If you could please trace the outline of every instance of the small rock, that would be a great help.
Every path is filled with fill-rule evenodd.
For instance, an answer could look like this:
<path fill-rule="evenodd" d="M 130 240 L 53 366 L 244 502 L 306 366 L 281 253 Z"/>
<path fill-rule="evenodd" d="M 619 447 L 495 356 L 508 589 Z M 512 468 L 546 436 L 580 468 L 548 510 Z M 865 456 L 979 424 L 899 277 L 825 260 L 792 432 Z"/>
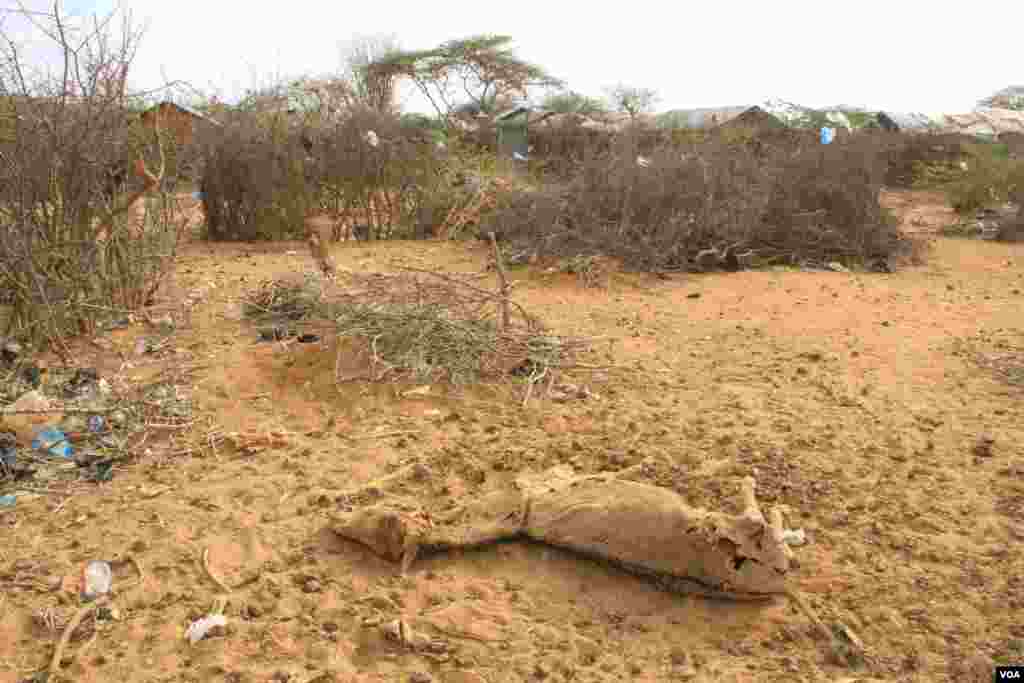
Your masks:
<path fill-rule="evenodd" d="M 433 677 L 428 673 L 420 671 L 416 671 L 411 673 L 408 679 L 410 683 L 432 683 Z"/>
<path fill-rule="evenodd" d="M 698 299 L 702 296 L 700 292 L 692 292 L 687 295 L 687 298 L 692 299 Z"/>
<path fill-rule="evenodd" d="M 308 578 L 304 583 L 302 588 L 303 592 L 308 594 L 321 592 L 322 588 L 321 583 L 317 579 L 313 578 Z"/>
<path fill-rule="evenodd" d="M 979 437 L 979 438 L 972 450 L 975 456 L 984 458 L 993 457 L 992 449 L 995 443 L 995 438 L 987 434 Z"/>
<path fill-rule="evenodd" d="M 836 262 L 829 262 L 825 267 L 835 272 L 842 272 L 844 273 L 849 272 L 849 269 L 840 263 Z"/>

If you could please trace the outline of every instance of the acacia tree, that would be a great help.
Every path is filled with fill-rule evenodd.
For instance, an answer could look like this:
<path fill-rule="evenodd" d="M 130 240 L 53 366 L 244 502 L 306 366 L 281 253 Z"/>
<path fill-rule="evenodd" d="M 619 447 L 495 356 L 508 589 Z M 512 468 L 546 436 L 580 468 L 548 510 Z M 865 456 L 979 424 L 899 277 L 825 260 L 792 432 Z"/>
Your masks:
<path fill-rule="evenodd" d="M 639 114 L 650 112 L 657 103 L 659 99 L 657 92 L 653 89 L 631 86 L 621 83 L 606 89 L 607 97 L 612 108 L 618 111 L 626 113 L 634 120 Z"/>
<path fill-rule="evenodd" d="M 499 104 L 515 96 L 527 97 L 530 89 L 538 87 L 560 87 L 562 83 L 541 67 L 520 59 L 511 49 L 511 36 L 485 34 L 446 42 L 436 48 L 417 51 L 399 51 L 374 62 L 372 67 L 410 79 L 448 126 L 460 108 L 468 105 L 472 110 L 485 113 L 493 113 Z"/>
<path fill-rule="evenodd" d="M 552 93 L 542 100 L 542 109 L 557 113 L 570 113 L 586 115 L 604 113 L 607 109 L 606 105 L 598 99 L 594 98 L 572 91 Z"/>
<path fill-rule="evenodd" d="M 341 46 L 343 67 L 339 83 L 335 84 L 342 96 L 350 106 L 362 106 L 381 113 L 393 113 L 395 106 L 396 90 L 399 74 L 396 70 L 379 66 L 400 52 L 400 43 L 395 35 L 356 35 Z"/>

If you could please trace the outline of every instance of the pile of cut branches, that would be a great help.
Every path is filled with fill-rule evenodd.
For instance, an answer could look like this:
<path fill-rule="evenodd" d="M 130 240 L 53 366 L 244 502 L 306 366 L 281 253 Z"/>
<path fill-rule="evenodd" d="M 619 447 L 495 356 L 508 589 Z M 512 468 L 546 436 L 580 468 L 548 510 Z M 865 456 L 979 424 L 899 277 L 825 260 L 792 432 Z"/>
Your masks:
<path fill-rule="evenodd" d="M 301 281 L 278 279 L 270 279 L 261 281 L 253 292 L 243 301 L 243 313 L 247 318 L 264 322 L 275 322 L 296 321 L 308 318 L 322 310 L 323 294 L 322 278 L 316 273 L 306 273 Z"/>
<path fill-rule="evenodd" d="M 340 382 L 361 379 L 381 380 L 387 377 L 420 381 L 447 380 L 456 385 L 513 375 L 527 377 L 531 384 L 553 376 L 559 370 L 572 367 L 574 355 L 590 345 L 588 340 L 551 336 L 539 321 L 500 294 L 488 291 L 470 282 L 432 272 L 409 269 L 399 274 L 358 276 L 343 295 L 329 304 L 340 338 L 352 340 L 369 362 L 370 375 L 358 377 L 335 375 Z M 510 305 L 518 312 L 506 322 L 502 313 Z M 339 358 L 344 347 L 339 343 Z"/>

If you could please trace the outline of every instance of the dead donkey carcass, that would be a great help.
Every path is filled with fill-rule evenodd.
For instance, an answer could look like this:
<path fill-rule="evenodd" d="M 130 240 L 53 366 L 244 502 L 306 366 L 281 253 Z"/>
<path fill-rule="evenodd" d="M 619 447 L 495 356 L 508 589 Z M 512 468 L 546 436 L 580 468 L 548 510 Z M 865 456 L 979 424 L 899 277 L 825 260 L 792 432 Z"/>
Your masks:
<path fill-rule="evenodd" d="M 786 583 L 794 563 L 777 507 L 766 520 L 756 500 L 754 478 L 745 477 L 740 490 L 741 513 L 730 514 L 693 508 L 673 491 L 625 479 L 626 472 L 579 477 L 564 464 L 542 473 L 519 476 L 512 487 L 478 497 L 474 502 L 436 519 L 424 513 L 418 504 L 395 497 L 353 512 L 334 515 L 333 532 L 366 546 L 382 557 L 402 564 L 403 574 L 421 553 L 478 547 L 500 541 L 525 538 L 604 561 L 676 593 L 739 601 L 764 600 L 782 596 L 792 599 L 831 648 L 832 657 L 855 666 L 868 661 L 862 643 L 844 627 L 840 637 L 820 620 L 803 597 Z M 385 493 L 391 486 L 431 477 L 429 469 L 418 463 L 352 493 L 356 496 Z"/>
<path fill-rule="evenodd" d="M 503 540 L 526 538 L 607 562 L 634 574 L 643 576 L 674 592 L 737 600 L 758 600 L 788 593 L 786 580 L 793 554 L 784 540 L 781 513 L 775 509 L 767 521 L 756 503 L 754 478 L 746 477 L 741 488 L 742 511 L 738 516 L 692 508 L 679 495 L 667 489 L 626 480 L 615 475 L 576 476 L 569 467 L 561 466 L 540 474 L 519 476 L 512 489 L 495 491 L 441 519 L 430 519 L 414 505 L 395 500 L 335 516 L 333 529 L 338 535 L 357 541 L 389 560 L 400 562 L 405 572 L 420 553 L 475 547 Z"/>

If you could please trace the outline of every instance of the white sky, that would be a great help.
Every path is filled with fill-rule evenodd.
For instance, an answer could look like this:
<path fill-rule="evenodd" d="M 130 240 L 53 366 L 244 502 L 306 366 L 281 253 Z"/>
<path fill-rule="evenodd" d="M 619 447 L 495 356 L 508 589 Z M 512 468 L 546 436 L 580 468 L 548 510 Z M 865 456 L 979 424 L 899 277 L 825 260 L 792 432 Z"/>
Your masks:
<path fill-rule="evenodd" d="M 799 0 L 772 3 L 737 0 L 730 2 L 617 2 L 613 11 L 595 3 L 524 0 L 496 3 L 476 0 L 315 2 L 304 0 L 263 4 L 230 0 L 124 0 L 120 5 L 149 26 L 131 79 L 136 86 L 153 87 L 168 79 L 186 80 L 205 92 L 218 91 L 228 98 L 279 77 L 330 72 L 339 66 L 339 44 L 355 34 L 395 34 L 404 48 L 429 48 L 444 41 L 486 32 L 512 35 L 517 53 L 566 81 L 570 89 L 596 96 L 617 82 L 656 89 L 660 96 L 658 110 L 755 103 L 774 97 L 813 107 L 846 104 L 901 111 L 960 113 L 972 109 L 976 101 L 1008 85 L 1024 83 L 1024 62 L 1019 53 L 1020 26 L 1024 25 L 1024 4 L 1015 0 L 978 0 L 966 7 L 919 0 L 862 0 L 847 5 Z M 75 13 L 108 10 L 111 0 L 64 0 L 64 8 Z M 24 20 L 7 15 L 3 21 L 8 32 Z M 22 0 L 28 8 L 46 8 L 46 0 Z M 406 109 L 427 111 L 415 98 L 406 101 Z M 0 7 L 16 6 L 17 0 L 0 0 Z"/>

